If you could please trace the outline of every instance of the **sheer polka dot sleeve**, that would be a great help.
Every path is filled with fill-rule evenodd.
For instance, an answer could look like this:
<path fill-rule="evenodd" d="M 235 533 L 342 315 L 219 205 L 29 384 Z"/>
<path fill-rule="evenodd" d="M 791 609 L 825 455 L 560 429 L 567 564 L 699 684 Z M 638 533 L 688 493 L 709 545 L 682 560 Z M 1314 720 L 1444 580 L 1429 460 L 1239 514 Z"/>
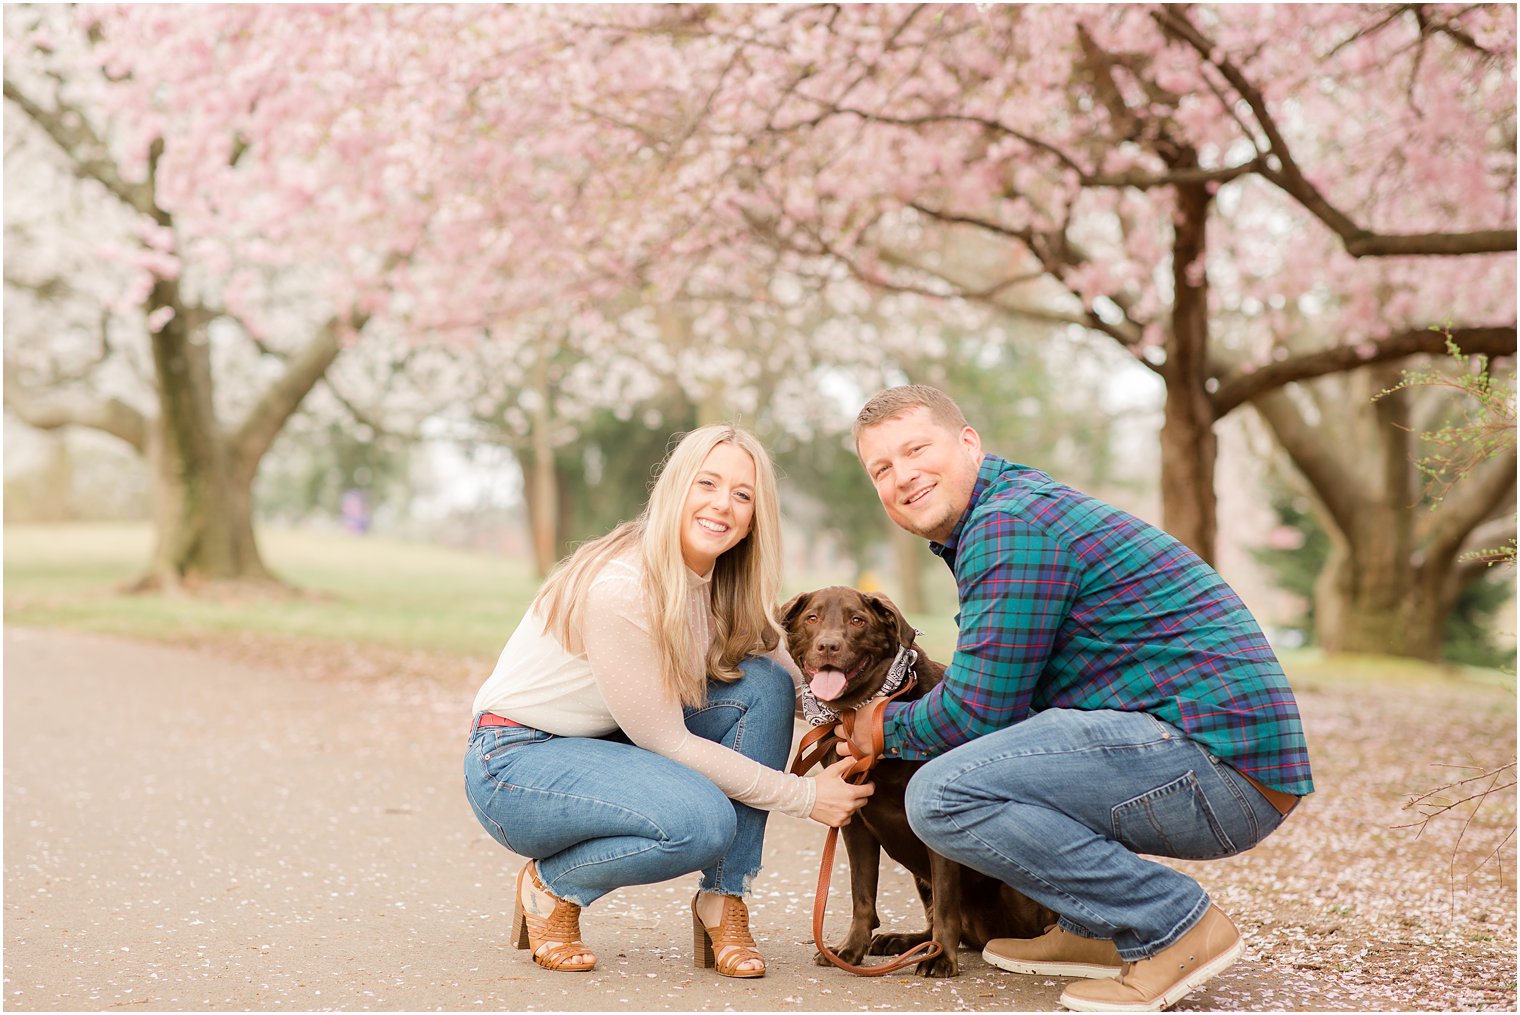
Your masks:
<path fill-rule="evenodd" d="M 775 648 L 764 655 L 784 668 L 792 678 L 794 693 L 794 713 L 797 719 L 804 718 L 802 707 L 801 691 L 803 683 L 803 676 L 800 669 L 790 655 L 786 647 L 785 638 Z"/>
<path fill-rule="evenodd" d="M 619 728 L 638 746 L 685 765 L 712 780 L 729 797 L 759 809 L 778 811 L 807 818 L 815 802 L 814 780 L 770 769 L 720 744 L 695 736 L 686 729 L 680 704 L 669 697 L 662 686 L 653 628 L 637 575 L 609 570 L 592 584 L 586 606 L 582 637 L 595 682 Z M 706 646 L 711 633 L 696 642 Z M 699 613 L 699 604 L 694 603 L 694 614 Z"/>

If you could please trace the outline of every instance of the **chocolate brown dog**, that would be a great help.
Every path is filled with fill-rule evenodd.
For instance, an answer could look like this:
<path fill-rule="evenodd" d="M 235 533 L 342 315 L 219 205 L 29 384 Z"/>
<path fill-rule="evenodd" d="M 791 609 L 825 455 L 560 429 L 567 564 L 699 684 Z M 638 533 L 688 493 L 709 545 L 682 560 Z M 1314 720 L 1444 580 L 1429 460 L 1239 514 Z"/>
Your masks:
<path fill-rule="evenodd" d="M 916 965 L 919 976 L 946 977 L 957 975 L 957 948 L 963 943 L 979 951 L 993 937 L 1037 937 L 1057 918 L 1053 912 L 998 881 L 932 853 L 912 831 L 906 817 L 905 792 L 909 779 L 923 762 L 881 758 L 871 770 L 876 792 L 842 831 L 850 866 L 852 917 L 847 934 L 835 951 L 848 962 L 858 965 L 865 954 L 896 955 L 929 938 L 939 943 L 943 952 Z M 835 586 L 799 595 L 782 606 L 782 623 L 787 633 L 789 653 L 807 678 L 812 696 L 836 714 L 857 707 L 882 691 L 900 649 L 916 651 L 916 685 L 897 700 L 912 700 L 930 691 L 942 678 L 945 667 L 928 659 L 916 645 L 916 631 L 886 596 Z M 912 873 L 928 919 L 928 929 L 920 933 L 872 934 L 880 925 L 876 905 L 881 850 Z M 817 963 L 830 964 L 819 954 Z"/>

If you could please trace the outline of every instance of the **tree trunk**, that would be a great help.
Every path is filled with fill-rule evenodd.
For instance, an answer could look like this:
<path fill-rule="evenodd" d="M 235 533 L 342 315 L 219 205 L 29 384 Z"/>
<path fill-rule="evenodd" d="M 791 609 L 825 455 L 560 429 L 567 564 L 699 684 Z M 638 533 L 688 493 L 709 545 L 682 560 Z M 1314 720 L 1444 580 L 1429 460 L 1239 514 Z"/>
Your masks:
<path fill-rule="evenodd" d="M 1173 273 L 1174 293 L 1171 326 L 1165 345 L 1166 360 L 1162 370 L 1166 383 L 1164 422 L 1160 437 L 1163 527 L 1210 563 L 1215 559 L 1217 531 L 1214 477 L 1218 443 L 1213 429 L 1215 417 L 1206 386 L 1209 376 L 1207 357 L 1209 345 L 1208 281 L 1204 270 L 1210 197 L 1203 187 L 1175 187 L 1177 206 L 1173 245 Z"/>
<path fill-rule="evenodd" d="M 141 590 L 160 589 L 169 591 L 206 581 L 225 580 L 276 581 L 261 558 L 252 523 L 252 485 L 209 473 L 198 476 L 188 471 L 183 461 L 176 463 L 166 452 L 162 435 L 155 433 L 149 463 L 153 478 L 155 538 L 147 571 L 135 586 Z"/>
<path fill-rule="evenodd" d="M 927 608 L 923 578 L 923 557 L 925 542 L 921 539 L 888 520 L 887 526 L 898 578 L 899 596 L 896 605 L 910 619 L 925 612 Z"/>
<path fill-rule="evenodd" d="M 1433 595 L 1415 568 L 1391 566 L 1392 542 L 1368 533 L 1354 551 L 1338 544 L 1316 583 L 1316 641 L 1325 652 L 1393 655 L 1435 661 L 1441 658 L 1452 601 L 1444 595 Z"/>
<path fill-rule="evenodd" d="M 531 450 L 524 455 L 523 474 L 535 570 L 539 578 L 546 577 L 557 561 L 559 508 L 558 483 L 553 452 L 535 430 Z"/>
<path fill-rule="evenodd" d="M 525 497 L 536 573 L 540 579 L 547 577 L 558 559 L 560 524 L 559 488 L 552 435 L 553 406 L 549 375 L 551 352 L 547 342 L 539 342 L 529 393 L 532 403 L 528 406 L 531 430 L 528 450 L 521 456 Z"/>
<path fill-rule="evenodd" d="M 160 410 L 148 440 L 148 455 L 153 481 L 155 513 L 155 544 L 139 587 L 173 590 L 186 583 L 233 579 L 272 580 L 257 548 L 251 520 L 252 469 L 234 471 L 232 449 L 215 416 L 209 344 L 181 313 L 176 313 L 151 339 Z M 150 309 L 179 307 L 175 282 L 159 280 L 150 298 Z"/>
<path fill-rule="evenodd" d="M 6 400 L 9 407 L 15 390 L 17 415 L 46 430 L 75 425 L 90 427 L 123 439 L 147 460 L 154 489 L 155 547 L 139 587 L 174 589 L 206 581 L 230 580 L 274 581 L 260 556 L 252 524 L 252 486 L 259 464 L 284 425 L 340 353 L 339 321 L 354 335 L 363 329 L 368 316 L 349 309 L 333 319 L 286 359 L 281 373 L 262 389 L 246 416 L 234 426 L 223 428 L 215 417 L 213 373 L 205 326 L 210 309 L 184 299 L 175 278 L 157 278 L 141 308 L 149 321 L 168 316 L 149 337 L 159 411 L 152 417 L 116 398 L 77 398 L 77 391 L 35 395 L 5 375 Z M 68 104 L 60 90 L 50 107 L 31 100 L 7 78 L 4 92 L 51 138 L 79 176 L 96 180 L 126 208 L 173 234 L 174 218 L 157 200 L 157 169 L 165 151 L 162 137 L 149 144 L 146 177 L 129 183 L 88 123 L 90 118 Z M 172 247 L 182 257 L 189 256 L 179 236 Z"/>
<path fill-rule="evenodd" d="M 555 505 L 557 516 L 555 527 L 555 557 L 550 566 L 574 551 L 578 545 L 588 539 L 595 538 L 606 533 L 581 531 L 577 525 L 577 517 L 582 506 L 579 502 L 586 494 L 583 483 L 575 473 L 575 463 L 566 460 L 562 453 L 554 458 Z"/>
<path fill-rule="evenodd" d="M 1466 540 L 1484 520 L 1511 511 L 1515 476 L 1513 455 L 1492 461 L 1457 484 L 1433 508 L 1420 504 L 1414 430 L 1407 391 L 1373 401 L 1373 396 L 1391 386 L 1398 374 L 1389 368 L 1372 368 L 1316 383 L 1335 387 L 1320 400 L 1304 390 L 1302 401 L 1312 402 L 1316 423 L 1285 389 L 1260 395 L 1252 402 L 1308 483 L 1318 504 L 1318 517 L 1332 540 L 1332 550 L 1315 586 L 1315 639 L 1325 651 L 1382 654 L 1437 660 L 1443 653 L 1448 619 L 1463 588 L 1483 572 L 1456 563 Z"/>
<path fill-rule="evenodd" d="M 1362 468 L 1372 481 L 1361 486 L 1361 501 L 1334 539 L 1335 547 L 1317 586 L 1324 592 L 1317 600 L 1317 638 L 1326 651 L 1418 655 L 1412 648 L 1422 643 L 1417 627 L 1429 627 L 1427 605 L 1416 601 L 1418 576 L 1411 515 L 1418 499 L 1413 478 L 1408 399 L 1403 393 L 1371 402 L 1371 395 L 1392 385 L 1397 377 L 1388 367 L 1366 369 L 1350 380 L 1350 398 L 1366 406 L 1374 426 L 1355 445 L 1372 451 Z M 1324 436 L 1333 439 L 1337 431 L 1349 436 L 1351 431 L 1330 426 Z M 1439 616 L 1438 630 L 1444 629 L 1445 613 Z M 1431 651 L 1439 655 L 1439 639 Z"/>
<path fill-rule="evenodd" d="M 208 349 L 200 333 L 177 316 L 151 339 L 159 414 L 150 416 L 117 399 L 78 399 L 62 393 L 37 395 L 7 374 L 6 405 L 22 420 L 45 431 L 80 425 L 121 439 L 146 460 L 153 496 L 154 544 L 146 570 L 137 583 L 137 588 L 173 590 L 210 581 L 275 581 L 262 560 L 252 525 L 252 488 L 258 466 L 285 422 L 341 350 L 331 323 L 288 360 L 287 369 L 266 388 L 240 425 L 229 430 L 218 425 L 212 410 L 213 388 Z"/>

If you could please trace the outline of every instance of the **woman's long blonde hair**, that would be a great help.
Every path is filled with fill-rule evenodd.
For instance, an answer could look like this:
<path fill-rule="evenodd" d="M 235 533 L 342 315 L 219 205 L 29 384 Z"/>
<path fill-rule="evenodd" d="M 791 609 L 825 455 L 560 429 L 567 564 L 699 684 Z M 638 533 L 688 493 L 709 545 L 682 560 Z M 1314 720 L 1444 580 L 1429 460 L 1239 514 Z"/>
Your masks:
<path fill-rule="evenodd" d="M 636 519 L 621 524 L 606 535 L 582 545 L 555 568 L 534 600 L 547 629 L 571 652 L 585 651 L 579 633 L 590 586 L 607 561 L 638 545 L 643 565 L 645 601 L 654 620 L 664 686 L 672 698 L 687 706 L 699 707 L 706 702 L 707 678 L 730 682 L 740 676 L 737 666 L 742 658 L 775 648 L 782 634 L 774 615 L 781 585 L 781 549 L 778 501 L 773 463 L 757 438 L 738 427 L 724 424 L 701 427 L 685 435 L 662 464 L 645 508 Z M 680 541 L 682 508 L 708 453 L 721 443 L 733 444 L 750 455 L 756 470 L 753 517 L 748 535 L 716 559 L 711 578 L 713 643 L 707 650 L 704 672 L 693 672 L 689 661 L 697 655 L 690 623 L 687 572 Z"/>

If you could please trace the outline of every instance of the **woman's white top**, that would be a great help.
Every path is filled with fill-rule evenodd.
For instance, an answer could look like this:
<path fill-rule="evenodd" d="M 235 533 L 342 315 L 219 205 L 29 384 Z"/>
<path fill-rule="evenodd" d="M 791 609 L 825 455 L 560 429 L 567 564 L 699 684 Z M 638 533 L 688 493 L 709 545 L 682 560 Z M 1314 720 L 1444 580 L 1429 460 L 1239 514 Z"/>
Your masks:
<path fill-rule="evenodd" d="M 559 736 L 598 737 L 620 729 L 635 745 L 681 763 L 712 780 L 728 797 L 753 807 L 807 818 L 815 803 L 815 781 L 771 769 L 720 744 L 696 736 L 686 728 L 681 705 L 669 697 L 663 687 L 654 625 L 642 589 L 642 565 L 636 551 L 608 561 L 591 583 L 583 619 L 584 654 L 571 654 L 546 627 L 536 608 L 530 608 L 506 644 L 492 673 L 474 698 L 473 713 L 489 712 Z M 713 640 L 710 579 L 686 570 L 695 654 L 690 664 L 700 672 L 706 670 L 706 653 Z M 766 655 L 790 672 L 795 687 L 800 687 L 801 675 L 782 643 Z"/>

